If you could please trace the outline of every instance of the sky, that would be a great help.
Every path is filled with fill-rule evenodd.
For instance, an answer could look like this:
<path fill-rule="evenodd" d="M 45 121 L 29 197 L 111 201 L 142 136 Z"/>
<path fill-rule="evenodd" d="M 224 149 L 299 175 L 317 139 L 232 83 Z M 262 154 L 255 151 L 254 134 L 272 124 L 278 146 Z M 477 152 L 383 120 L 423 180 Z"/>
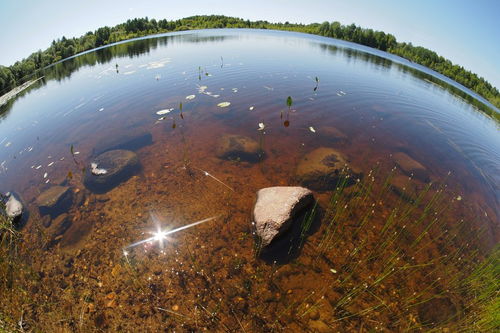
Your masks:
<path fill-rule="evenodd" d="M 172 20 L 194 15 L 219 14 L 253 20 L 265 20 L 274 22 L 308 23 L 330 21 L 338 21 L 344 24 L 354 23 L 365 28 L 383 31 L 395 35 L 398 41 L 403 41 L 428 48 L 481 76 L 500 89 L 500 0 L 299 0 L 252 0 L 248 1 L 232 0 L 130 0 L 111 1 L 107 0 L 0 0 L 0 44 L 2 48 L 0 55 L 0 65 L 8 66 L 26 57 L 34 51 L 46 49 L 53 40 L 63 36 L 76 37 L 105 25 L 112 26 L 123 22 L 130 18 L 143 17 Z"/>

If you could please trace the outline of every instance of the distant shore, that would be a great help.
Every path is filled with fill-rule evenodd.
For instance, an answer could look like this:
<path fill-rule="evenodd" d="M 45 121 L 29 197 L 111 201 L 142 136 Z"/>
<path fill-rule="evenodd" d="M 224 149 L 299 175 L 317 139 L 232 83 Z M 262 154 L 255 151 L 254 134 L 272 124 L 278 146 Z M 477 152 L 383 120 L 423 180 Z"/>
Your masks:
<path fill-rule="evenodd" d="M 43 75 L 42 77 L 32 80 L 26 82 L 16 87 L 4 94 L 5 95 L 0 96 L 0 106 L 4 105 L 6 103 L 11 99 L 15 97 L 17 94 L 26 89 L 30 86 L 35 83 L 39 80 L 43 78 Z"/>

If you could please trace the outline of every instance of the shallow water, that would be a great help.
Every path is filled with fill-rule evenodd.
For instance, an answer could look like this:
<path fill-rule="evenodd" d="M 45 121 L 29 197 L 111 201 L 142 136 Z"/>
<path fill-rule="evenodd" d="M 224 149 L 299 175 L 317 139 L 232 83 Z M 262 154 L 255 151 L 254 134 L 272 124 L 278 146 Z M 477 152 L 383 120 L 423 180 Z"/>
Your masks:
<path fill-rule="evenodd" d="M 150 332 L 162 329 L 236 331 L 327 329 L 348 330 L 356 329 L 397 330 L 426 322 L 418 305 L 424 299 L 445 299 L 442 312 L 459 313 L 465 301 L 447 290 L 453 272 L 463 269 L 461 260 L 474 262 L 499 241 L 498 212 L 500 197 L 500 136 L 498 124 L 481 112 L 486 106 L 463 91 L 404 60 L 349 43 L 295 33 L 240 30 L 221 30 L 181 33 L 117 44 L 60 63 L 45 71 L 45 78 L 0 110 L 0 192 L 14 191 L 29 208 L 30 218 L 21 231 L 23 240 L 14 281 L 25 298 L 13 289 L 5 289 L 3 312 L 17 319 L 22 311 L 28 324 L 43 329 L 131 331 L 139 325 Z M 318 147 L 331 147 L 345 154 L 351 166 L 363 173 L 362 184 L 374 186 L 370 193 L 355 186 L 347 188 L 342 200 L 353 209 L 339 209 L 339 203 L 329 206 L 332 191 L 314 191 L 321 208 L 308 238 L 284 258 L 256 250 L 250 215 L 258 188 L 280 185 L 296 185 L 295 168 L 303 156 Z M 140 171 L 105 194 L 88 191 L 82 181 L 96 155 L 112 147 L 136 151 L 141 165 Z M 74 198 L 66 213 L 71 225 L 59 238 L 42 225 L 36 198 L 50 186 L 69 185 Z M 402 151 L 425 167 L 428 181 L 413 179 L 408 181 L 425 194 L 420 206 L 385 188 L 385 178 L 401 174 L 392 157 Z M 225 134 L 240 134 L 256 140 L 264 153 L 257 161 L 224 160 L 216 156 L 217 141 Z M 151 236 L 158 224 L 173 228 L 211 217 L 217 218 L 171 235 L 163 249 L 155 243 L 128 248 L 130 244 Z M 388 229 L 383 227 L 394 209 L 406 212 Z M 387 267 L 397 271 L 381 284 L 376 276 L 384 276 Z M 387 239 L 389 231 L 398 237 L 381 249 L 378 245 Z M 341 224 L 329 225 L 336 211 Z M 294 99 L 290 109 L 285 102 L 288 96 Z"/>

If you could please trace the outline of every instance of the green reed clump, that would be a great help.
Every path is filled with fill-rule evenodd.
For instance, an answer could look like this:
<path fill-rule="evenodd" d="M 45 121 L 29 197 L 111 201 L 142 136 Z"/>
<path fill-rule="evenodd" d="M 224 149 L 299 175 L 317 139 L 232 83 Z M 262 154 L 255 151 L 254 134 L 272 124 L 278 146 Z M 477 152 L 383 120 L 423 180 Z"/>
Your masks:
<path fill-rule="evenodd" d="M 474 267 L 471 273 L 461 280 L 456 281 L 456 285 L 454 289 L 467 295 L 466 302 L 465 315 L 461 320 L 457 321 L 456 325 L 453 329 L 458 332 L 492 332 L 500 328 L 500 247 L 498 244 L 486 259 Z"/>
<path fill-rule="evenodd" d="M 454 205 L 465 203 L 451 200 L 445 182 L 420 184 L 420 190 L 415 194 L 404 189 L 396 191 L 391 182 L 398 170 L 394 167 L 385 178 L 378 165 L 361 179 L 352 180 L 347 169 L 341 174 L 325 208 L 320 231 L 307 248 L 307 254 L 313 257 L 313 267 L 319 271 L 325 270 L 325 263 L 336 278 L 325 290 L 336 295 L 329 298 L 329 306 L 325 306 L 323 290 L 317 290 L 314 296 L 295 300 L 280 315 L 299 313 L 298 321 L 313 309 L 305 303 L 311 303 L 313 308 L 330 308 L 331 316 L 325 323 L 332 327 L 351 329 L 352 319 L 361 320 L 366 325 L 370 322 L 385 322 L 392 329 L 414 329 L 444 327 L 463 316 L 461 308 L 451 311 L 448 316 L 430 324 L 418 316 L 427 303 L 437 299 L 456 304 L 460 298 L 457 286 L 462 286 L 473 262 L 477 261 L 478 253 L 466 240 L 470 232 L 470 221 L 454 220 Z M 487 313 L 492 314 L 498 304 L 493 302 Z M 490 288 L 498 290 L 498 284 L 491 284 Z M 408 184 L 417 181 L 408 176 Z M 499 319 L 494 317 L 490 315 L 491 320 Z"/>

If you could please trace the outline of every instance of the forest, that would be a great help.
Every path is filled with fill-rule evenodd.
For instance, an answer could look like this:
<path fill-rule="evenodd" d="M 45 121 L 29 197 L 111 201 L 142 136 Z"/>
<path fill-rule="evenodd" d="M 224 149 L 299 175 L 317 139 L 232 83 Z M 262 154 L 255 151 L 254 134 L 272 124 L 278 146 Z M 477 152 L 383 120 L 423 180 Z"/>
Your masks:
<path fill-rule="evenodd" d="M 0 95 L 4 94 L 13 88 L 37 76 L 38 71 L 61 60 L 94 48 L 133 38 L 160 33 L 198 29 L 219 28 L 246 28 L 283 30 L 308 33 L 352 42 L 385 51 L 405 58 L 413 62 L 427 67 L 450 78 L 477 93 L 491 102 L 495 106 L 500 108 L 500 94 L 497 88 L 493 86 L 486 80 L 428 49 L 403 42 L 398 42 L 394 36 L 390 34 L 360 27 L 354 24 L 344 25 L 338 22 L 328 22 L 307 24 L 283 23 L 273 23 L 266 21 L 252 21 L 217 15 L 209 16 L 194 16 L 172 21 L 143 18 L 130 19 L 125 22 L 112 27 L 105 26 L 76 38 L 69 38 L 63 37 L 52 42 L 46 50 L 38 50 L 26 58 L 8 67 L 0 66 Z"/>

